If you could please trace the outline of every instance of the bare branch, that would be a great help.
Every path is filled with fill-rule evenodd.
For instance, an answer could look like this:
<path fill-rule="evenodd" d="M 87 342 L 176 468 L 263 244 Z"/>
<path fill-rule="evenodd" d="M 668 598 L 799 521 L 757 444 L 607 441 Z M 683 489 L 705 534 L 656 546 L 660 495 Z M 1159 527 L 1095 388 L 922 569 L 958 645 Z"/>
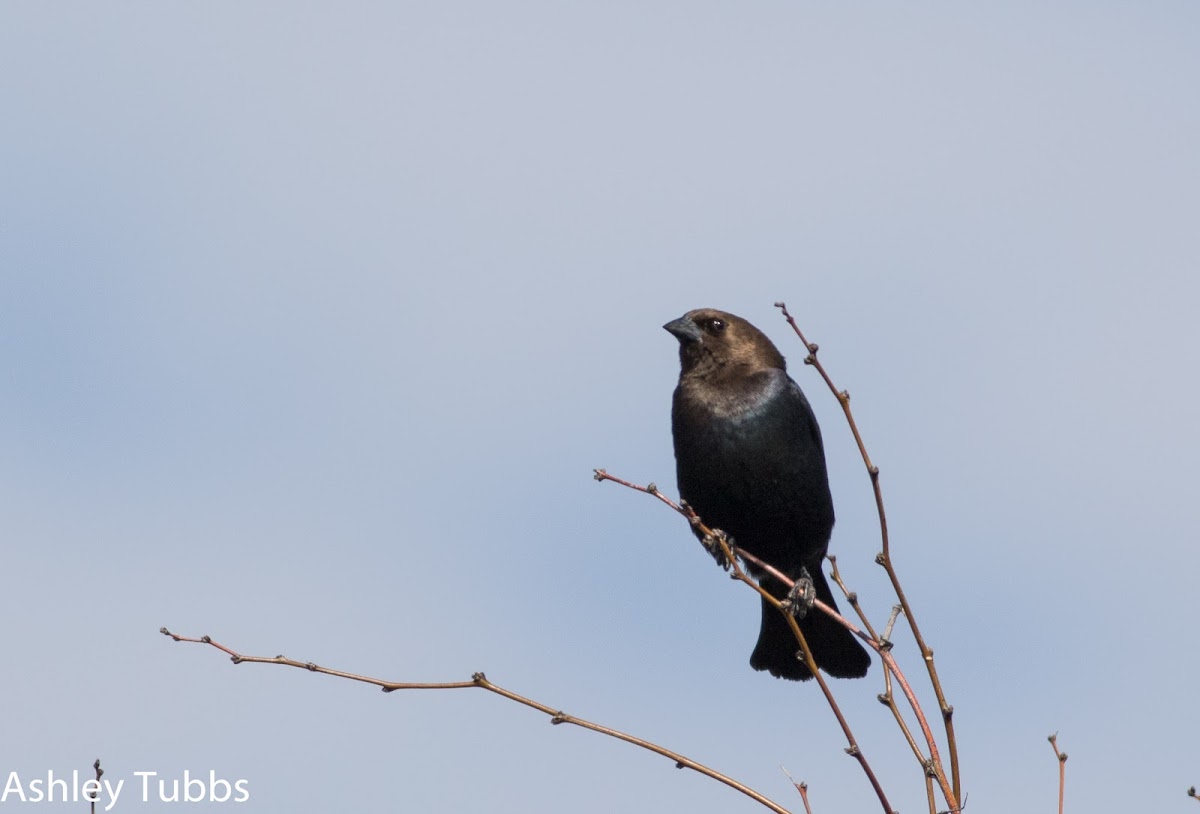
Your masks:
<path fill-rule="evenodd" d="M 924 660 L 940 708 L 947 737 L 947 745 L 950 756 L 952 783 L 952 793 L 946 801 L 954 811 L 959 808 L 958 802 L 961 798 L 961 785 L 957 744 L 953 723 L 953 707 L 947 702 L 934 662 L 933 651 L 926 643 L 892 564 L 886 514 L 881 490 L 879 469 L 871 460 L 852 413 L 849 391 L 838 389 L 817 356 L 819 346 L 807 340 L 784 302 L 775 303 L 808 352 L 804 361 L 816 369 L 842 408 L 871 480 L 876 503 L 882 542 L 882 549 L 876 561 L 884 567 Z M 931 755 L 937 769 L 941 772 L 941 763 L 935 743 L 931 742 Z"/>
<path fill-rule="evenodd" d="M 570 724 L 626 742 L 663 756 L 673 761 L 677 768 L 689 768 L 739 791 L 777 814 L 791 814 L 788 810 L 755 790 L 705 765 L 646 740 L 571 715 L 515 693 L 489 681 L 483 672 L 474 673 L 470 681 L 425 683 L 388 681 L 383 679 L 322 667 L 311 662 L 302 662 L 280 655 L 273 657 L 249 656 L 243 655 L 205 635 L 198 638 L 186 637 L 173 633 L 163 626 L 159 632 L 177 642 L 205 644 L 226 653 L 234 664 L 255 663 L 282 665 L 378 686 L 385 692 L 412 689 L 457 689 L 476 688 L 483 689 L 541 712 L 549 716 L 552 724 Z"/>
<path fill-rule="evenodd" d="M 807 790 L 809 785 L 804 781 L 796 781 L 786 769 L 781 766 L 781 769 L 800 795 L 805 808 L 806 814 L 813 814 L 808 798 Z"/>
<path fill-rule="evenodd" d="M 891 645 L 890 634 L 900 606 L 894 606 L 883 636 L 877 634 L 859 603 L 857 593 L 848 589 L 838 569 L 836 556 L 828 554 L 827 558 L 831 564 L 831 576 L 870 633 L 880 650 L 890 651 Z M 895 701 L 892 670 L 887 668 L 884 672 L 885 691 L 876 697 L 891 713 L 920 766 L 924 770 L 928 762 Z M 925 771 L 927 799 L 931 814 L 936 811 L 936 801 L 932 779 Z M 921 721 L 925 720 L 919 708 L 916 714 Z"/>
<path fill-rule="evenodd" d="M 1058 760 L 1059 766 L 1058 814 L 1063 814 L 1064 808 L 1065 774 L 1065 765 L 1068 758 L 1067 754 L 1059 750 L 1057 746 L 1057 733 L 1048 736 L 1048 740 L 1051 745 Z"/>
<path fill-rule="evenodd" d="M 880 640 L 870 621 L 860 605 L 857 592 L 849 590 L 844 582 L 838 569 L 836 556 L 831 554 L 826 556 L 831 566 L 831 577 L 842 591 L 848 602 L 855 612 L 873 640 Z"/>
<path fill-rule="evenodd" d="M 98 757 L 93 764 L 95 775 L 95 779 L 98 787 L 104 771 L 101 767 L 101 763 Z M 95 814 L 96 804 L 99 794 L 99 789 L 95 794 L 85 795 L 90 801 L 90 810 L 91 814 Z"/>
<path fill-rule="evenodd" d="M 602 482 L 607 480 L 655 497 L 685 517 L 691 526 L 699 532 L 706 547 L 711 548 L 709 540 L 717 541 L 733 572 L 731 576 L 752 588 L 769 603 L 781 612 L 798 642 L 806 664 L 822 691 L 848 742 L 846 752 L 857 760 L 876 793 L 885 813 L 892 814 L 893 810 L 879 781 L 857 742 L 852 730 L 825 679 L 816 665 L 809 646 L 793 615 L 784 609 L 781 602 L 763 588 L 738 565 L 737 559 L 741 558 L 763 569 L 789 588 L 794 587 L 794 580 L 769 564 L 741 549 L 733 550 L 728 543 L 728 538 L 723 531 L 710 529 L 689 506 L 679 504 L 664 495 L 653 484 L 643 487 L 626 480 L 610 475 L 603 469 L 594 469 L 595 479 Z M 885 658 L 886 665 L 891 655 L 882 653 L 874 640 L 831 607 L 818 599 L 814 601 L 814 606 L 844 626 Z M 888 669 L 899 670 L 893 659 Z"/>

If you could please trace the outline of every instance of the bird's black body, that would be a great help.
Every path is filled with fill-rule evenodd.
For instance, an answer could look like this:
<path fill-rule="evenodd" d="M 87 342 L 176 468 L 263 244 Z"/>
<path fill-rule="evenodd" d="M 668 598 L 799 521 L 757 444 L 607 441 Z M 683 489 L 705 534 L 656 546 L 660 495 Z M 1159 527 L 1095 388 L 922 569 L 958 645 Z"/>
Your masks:
<path fill-rule="evenodd" d="M 703 308 L 664 326 L 680 340 L 681 376 L 673 398 L 672 422 L 679 492 L 710 528 L 719 528 L 733 537 L 736 545 L 796 579 L 808 574 L 821 601 L 837 607 L 821 568 L 835 520 L 819 426 L 804 394 L 786 372 L 785 360 L 766 336 L 740 317 Z M 847 630 L 819 611 L 810 611 L 799 623 L 819 667 L 834 677 L 861 677 L 869 668 L 870 657 Z M 812 676 L 804 662 L 796 657 L 799 646 L 781 613 L 764 601 L 760 637 L 751 658 L 752 667 L 787 679 L 806 680 Z M 784 598 L 788 589 L 753 566 L 750 570 L 775 597 Z"/>

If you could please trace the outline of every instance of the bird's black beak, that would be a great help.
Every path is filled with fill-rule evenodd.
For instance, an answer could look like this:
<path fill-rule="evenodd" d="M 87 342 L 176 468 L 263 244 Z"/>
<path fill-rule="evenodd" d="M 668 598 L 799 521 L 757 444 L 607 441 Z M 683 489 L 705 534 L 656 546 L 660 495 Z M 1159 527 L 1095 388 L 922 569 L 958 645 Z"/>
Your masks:
<path fill-rule="evenodd" d="M 702 337 L 701 329 L 690 319 L 685 316 L 674 320 L 665 324 L 663 328 L 674 336 L 683 344 L 699 341 Z"/>

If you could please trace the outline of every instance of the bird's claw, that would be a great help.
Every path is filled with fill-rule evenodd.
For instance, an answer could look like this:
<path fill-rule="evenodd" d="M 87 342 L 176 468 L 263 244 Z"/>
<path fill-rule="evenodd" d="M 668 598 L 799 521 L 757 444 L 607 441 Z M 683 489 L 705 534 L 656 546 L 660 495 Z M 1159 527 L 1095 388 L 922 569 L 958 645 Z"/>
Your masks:
<path fill-rule="evenodd" d="M 725 570 L 729 570 L 732 564 L 725 555 L 721 542 L 725 543 L 732 555 L 736 556 L 736 545 L 733 538 L 720 529 L 714 529 L 702 537 L 702 543 L 709 552 Z"/>
<path fill-rule="evenodd" d="M 782 603 L 788 612 L 798 619 L 802 619 L 813 606 L 817 597 L 815 586 L 807 570 L 802 568 L 801 573 L 797 578 Z"/>

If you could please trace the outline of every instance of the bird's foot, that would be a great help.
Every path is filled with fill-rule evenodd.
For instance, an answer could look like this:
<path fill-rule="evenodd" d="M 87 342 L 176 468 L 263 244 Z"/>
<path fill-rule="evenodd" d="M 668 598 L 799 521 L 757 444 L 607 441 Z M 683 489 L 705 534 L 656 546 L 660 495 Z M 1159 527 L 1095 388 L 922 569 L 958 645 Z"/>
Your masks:
<path fill-rule="evenodd" d="M 801 568 L 801 571 L 782 603 L 785 609 L 798 620 L 805 617 L 817 598 L 816 588 L 806 568 Z"/>
<path fill-rule="evenodd" d="M 728 548 L 732 556 L 736 557 L 736 544 L 733 538 L 720 529 L 714 529 L 709 533 L 704 535 L 701 542 L 709 552 L 725 570 L 729 570 L 732 564 L 726 555 L 721 544 L 722 540 Z"/>

